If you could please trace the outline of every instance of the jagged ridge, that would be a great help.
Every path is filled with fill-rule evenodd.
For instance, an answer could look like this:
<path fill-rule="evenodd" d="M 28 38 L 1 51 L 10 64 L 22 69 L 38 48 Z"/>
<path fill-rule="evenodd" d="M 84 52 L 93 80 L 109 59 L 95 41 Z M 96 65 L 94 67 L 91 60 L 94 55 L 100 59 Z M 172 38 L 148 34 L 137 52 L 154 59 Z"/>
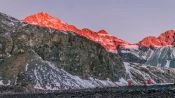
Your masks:
<path fill-rule="evenodd" d="M 169 46 L 173 45 L 174 47 L 175 38 L 174 40 L 175 35 L 175 31 L 173 30 L 169 30 L 163 33 L 158 37 L 150 36 L 145 38 L 141 41 L 139 43 L 140 46 L 151 47 L 158 47 Z"/>
<path fill-rule="evenodd" d="M 72 25 L 65 23 L 59 19 L 57 18 L 55 18 L 46 13 L 43 12 L 39 13 L 29 16 L 22 20 L 30 24 L 38 25 L 46 27 L 49 27 L 60 30 L 71 31 L 78 34 L 83 36 L 100 44 L 107 50 L 111 52 L 112 52 L 119 48 L 119 47 L 126 48 L 144 47 L 162 47 L 170 45 L 174 45 L 174 39 L 175 31 L 173 30 L 169 30 L 164 33 L 163 33 L 158 37 L 150 36 L 145 38 L 139 42 L 135 44 L 131 44 L 125 41 L 113 36 L 109 35 L 105 30 L 101 30 L 97 32 L 95 32 L 91 30 L 86 28 L 82 29 L 79 29 Z"/>
<path fill-rule="evenodd" d="M 71 31 L 75 33 L 85 37 L 96 42 L 100 44 L 104 47 L 105 47 L 106 50 L 113 52 L 117 47 L 122 46 L 126 44 L 128 44 L 128 43 L 120 39 L 110 35 L 104 30 L 100 30 L 97 32 L 95 32 L 87 28 L 81 29 L 79 29 L 72 25 L 70 25 L 64 22 L 59 19 L 53 17 L 46 13 L 43 12 L 39 13 L 29 16 L 22 20 L 30 24 L 38 25 L 46 27 L 50 27 L 55 29 L 67 31 Z"/>

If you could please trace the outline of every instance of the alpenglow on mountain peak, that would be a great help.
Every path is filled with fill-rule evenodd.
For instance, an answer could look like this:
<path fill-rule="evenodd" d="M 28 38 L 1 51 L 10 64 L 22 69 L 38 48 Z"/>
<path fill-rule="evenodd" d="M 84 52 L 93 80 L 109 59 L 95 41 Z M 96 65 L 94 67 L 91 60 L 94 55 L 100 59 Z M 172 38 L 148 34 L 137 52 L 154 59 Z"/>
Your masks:
<path fill-rule="evenodd" d="M 34 14 L 23 19 L 23 21 L 29 23 L 29 24 L 38 25 L 40 26 L 53 28 L 58 30 L 69 31 L 73 32 L 77 34 L 85 37 L 95 42 L 100 44 L 101 45 L 108 51 L 113 52 L 119 48 L 119 47 L 123 48 L 127 48 L 144 47 L 156 47 L 173 46 L 174 44 L 174 39 L 175 31 L 173 30 L 169 30 L 161 34 L 159 37 L 151 36 L 146 37 L 142 40 L 137 43 L 133 44 L 127 42 L 121 39 L 110 35 L 107 31 L 103 30 L 103 29 L 96 32 L 91 30 L 87 28 L 80 29 L 73 25 L 68 24 L 64 22 L 57 18 L 53 17 L 47 13 L 45 12 L 40 12 L 35 14 Z"/>
<path fill-rule="evenodd" d="M 122 40 L 110 35 L 104 30 L 100 30 L 97 32 L 95 32 L 87 28 L 79 29 L 76 27 L 72 25 L 70 25 L 66 23 L 61 21 L 60 19 L 56 18 L 55 18 L 44 12 L 39 12 L 41 13 L 37 13 L 33 15 L 29 16 L 22 20 L 24 21 L 30 24 L 31 24 L 47 27 L 53 28 L 59 30 L 69 31 L 73 32 L 77 34 L 85 37 L 102 45 L 105 49 L 109 51 L 113 51 L 117 49 L 115 48 L 118 47 L 122 45 L 128 44 L 128 43 Z"/>

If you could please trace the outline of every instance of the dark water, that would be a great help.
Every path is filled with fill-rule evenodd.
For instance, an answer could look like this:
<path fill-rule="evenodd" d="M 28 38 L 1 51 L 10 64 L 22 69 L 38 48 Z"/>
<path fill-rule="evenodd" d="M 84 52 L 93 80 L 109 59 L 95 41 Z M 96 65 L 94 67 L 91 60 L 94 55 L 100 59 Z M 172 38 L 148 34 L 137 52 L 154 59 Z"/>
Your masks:
<path fill-rule="evenodd" d="M 165 86 L 139 86 L 125 87 L 107 88 L 99 88 L 91 89 L 75 90 L 57 91 L 44 92 L 30 93 L 25 93 L 7 94 L 2 94 L 1 93 L 0 98 L 175 98 L 175 85 L 167 85 Z"/>

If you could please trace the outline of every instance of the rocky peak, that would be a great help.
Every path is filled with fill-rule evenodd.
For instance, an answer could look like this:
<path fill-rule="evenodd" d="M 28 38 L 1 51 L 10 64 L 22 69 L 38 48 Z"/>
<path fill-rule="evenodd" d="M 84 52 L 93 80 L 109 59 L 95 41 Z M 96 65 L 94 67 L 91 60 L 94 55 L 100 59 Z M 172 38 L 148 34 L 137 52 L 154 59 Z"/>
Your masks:
<path fill-rule="evenodd" d="M 75 33 L 85 37 L 95 42 L 100 44 L 108 51 L 112 52 L 116 50 L 117 48 L 118 47 L 123 44 L 127 44 L 126 42 L 122 40 L 112 36 L 108 34 L 105 30 L 101 30 L 97 32 L 95 32 L 87 28 L 81 29 L 79 29 L 72 25 L 70 25 L 61 21 L 60 19 L 56 18 L 53 17 L 46 13 L 42 12 L 26 17 L 23 21 L 28 23 L 31 24 L 47 27 L 53 28 L 58 30 L 71 31 Z"/>
<path fill-rule="evenodd" d="M 174 39 L 175 31 L 173 30 L 169 30 L 163 33 L 158 37 L 152 36 L 146 37 L 141 41 L 139 43 L 140 46 L 151 47 L 151 46 L 156 47 L 161 47 L 174 45 Z"/>
<path fill-rule="evenodd" d="M 175 31 L 173 30 L 168 30 L 170 31 L 166 31 L 166 32 L 161 34 L 158 38 L 161 42 L 163 46 L 166 45 L 172 45 L 174 43 L 174 39 Z"/>
<path fill-rule="evenodd" d="M 59 19 L 56 19 L 48 14 L 43 12 L 42 12 L 35 14 L 25 18 L 23 21 L 25 21 L 25 22 L 33 24 L 42 26 L 46 27 L 50 27 L 56 29 L 62 30 L 66 30 L 68 25 Z"/>
<path fill-rule="evenodd" d="M 107 31 L 103 30 L 100 30 L 97 32 L 98 34 L 99 35 L 105 36 L 108 35 Z"/>

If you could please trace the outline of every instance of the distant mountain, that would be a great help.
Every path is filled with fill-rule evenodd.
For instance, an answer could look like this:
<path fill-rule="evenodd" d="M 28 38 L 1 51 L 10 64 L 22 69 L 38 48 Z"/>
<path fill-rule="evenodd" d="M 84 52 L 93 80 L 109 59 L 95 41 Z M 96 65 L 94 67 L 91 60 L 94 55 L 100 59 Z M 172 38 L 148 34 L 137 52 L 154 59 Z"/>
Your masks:
<path fill-rule="evenodd" d="M 173 30 L 169 30 L 167 31 L 164 33 L 163 33 L 158 37 L 150 36 L 145 38 L 141 41 L 140 41 L 138 45 L 140 46 L 151 47 L 159 47 L 174 46 L 175 44 L 175 31 Z"/>

